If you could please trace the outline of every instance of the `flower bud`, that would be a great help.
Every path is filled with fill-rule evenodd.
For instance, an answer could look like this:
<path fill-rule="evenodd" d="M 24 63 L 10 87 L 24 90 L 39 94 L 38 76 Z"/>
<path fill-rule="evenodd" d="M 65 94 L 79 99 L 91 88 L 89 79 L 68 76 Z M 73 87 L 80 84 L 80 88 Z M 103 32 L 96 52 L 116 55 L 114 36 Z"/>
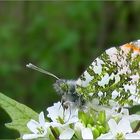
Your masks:
<path fill-rule="evenodd" d="M 93 127 L 92 126 L 92 131 L 94 138 L 97 138 L 100 134 L 97 128 Z"/>

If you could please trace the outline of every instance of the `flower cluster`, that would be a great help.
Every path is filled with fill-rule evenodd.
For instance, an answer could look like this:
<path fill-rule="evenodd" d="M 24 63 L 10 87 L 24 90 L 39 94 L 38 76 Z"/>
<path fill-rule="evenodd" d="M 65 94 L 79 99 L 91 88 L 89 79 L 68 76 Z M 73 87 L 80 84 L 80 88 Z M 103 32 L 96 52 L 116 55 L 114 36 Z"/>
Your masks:
<path fill-rule="evenodd" d="M 121 107 L 118 105 L 111 107 L 99 106 L 98 108 L 96 105 L 96 100 L 94 100 L 92 104 L 88 105 L 84 109 L 80 109 L 73 104 L 67 107 L 69 108 L 64 108 L 60 102 L 56 103 L 55 102 L 53 106 L 47 108 L 47 112 L 48 112 L 46 119 L 45 120 L 44 114 L 42 111 L 39 115 L 39 121 L 31 120 L 27 123 L 27 126 L 31 132 L 30 134 L 25 134 L 21 137 L 24 139 L 29 139 L 44 138 L 47 140 L 52 140 L 59 139 L 59 140 L 68 139 L 66 140 L 72 139 L 76 140 L 81 139 L 85 140 L 90 139 L 90 140 L 95 139 L 99 140 L 102 139 L 114 139 L 118 140 L 129 139 L 140 139 L 140 134 L 139 127 L 137 130 L 137 122 L 140 121 L 140 115 L 133 114 L 131 115 L 130 116 L 129 111 L 127 108 Z"/>

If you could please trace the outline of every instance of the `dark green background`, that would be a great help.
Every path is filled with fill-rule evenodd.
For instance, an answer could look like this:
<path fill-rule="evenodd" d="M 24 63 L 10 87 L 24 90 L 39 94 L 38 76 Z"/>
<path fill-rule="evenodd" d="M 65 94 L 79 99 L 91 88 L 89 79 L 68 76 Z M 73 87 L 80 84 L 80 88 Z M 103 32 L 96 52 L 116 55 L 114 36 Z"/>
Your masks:
<path fill-rule="evenodd" d="M 94 1 L 88 2 L 84 1 L 70 2 L 51 2 L 47 1 L 42 2 L 22 1 L 13 2 L 0 1 L 0 91 L 6 95 L 18 101 L 27 105 L 38 112 L 44 110 L 54 102 L 60 99 L 53 89 L 52 85 L 55 81 L 54 79 L 40 73 L 30 70 L 25 67 L 27 63 L 31 62 L 57 75 L 58 77 L 68 79 L 77 79 L 80 75 L 92 61 L 106 49 L 112 46 L 118 46 L 127 42 L 139 39 L 140 37 L 140 1 L 131 2 L 133 1 L 105 2 L 102 1 L 98 2 Z M 0 110 L 0 138 L 17 138 L 19 134 L 9 130 L 4 127 L 4 123 L 10 121 L 10 119 L 6 113 L 2 110 Z"/>

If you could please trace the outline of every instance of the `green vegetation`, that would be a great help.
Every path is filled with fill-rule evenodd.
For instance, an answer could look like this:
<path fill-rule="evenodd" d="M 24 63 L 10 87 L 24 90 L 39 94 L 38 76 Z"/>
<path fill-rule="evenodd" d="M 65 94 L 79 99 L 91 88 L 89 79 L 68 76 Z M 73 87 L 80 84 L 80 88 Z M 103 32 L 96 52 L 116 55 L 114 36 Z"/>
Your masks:
<path fill-rule="evenodd" d="M 77 79 L 90 63 L 107 48 L 114 46 L 118 46 L 124 43 L 135 40 L 140 38 L 140 1 L 125 1 L 107 2 L 99 1 L 101 2 L 93 1 L 89 2 L 85 1 L 69 2 L 44 1 L 40 2 L 26 1 L 0 1 L 0 78 L 1 82 L 0 87 L 0 91 L 4 93 L 8 96 L 18 101 L 27 105 L 36 111 L 41 112 L 43 108 L 45 111 L 47 107 L 60 98 L 55 92 L 52 85 L 55 81 L 54 79 L 40 73 L 28 69 L 24 66 L 30 62 L 44 68 L 62 78 L 67 79 Z M 0 113 L 0 138 L 12 138 L 17 137 L 18 133 L 8 130 L 4 127 L 4 122 L 11 122 L 7 115 L 1 108 Z"/>

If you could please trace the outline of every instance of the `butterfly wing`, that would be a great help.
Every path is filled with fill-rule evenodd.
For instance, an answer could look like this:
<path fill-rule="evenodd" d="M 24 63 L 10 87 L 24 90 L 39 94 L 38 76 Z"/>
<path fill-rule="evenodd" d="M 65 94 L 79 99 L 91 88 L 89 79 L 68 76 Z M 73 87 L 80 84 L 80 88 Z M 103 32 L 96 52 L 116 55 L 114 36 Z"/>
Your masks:
<path fill-rule="evenodd" d="M 79 95 L 80 96 L 85 100 L 90 100 L 95 98 L 99 100 L 99 104 L 108 105 L 110 100 L 113 100 L 117 102 L 122 105 L 126 104 L 133 105 L 134 101 L 136 103 L 140 103 L 139 96 L 140 98 L 140 40 L 138 40 L 123 45 L 119 47 L 113 47 L 109 49 L 108 49 L 93 61 L 92 63 L 76 82 L 76 90 Z"/>

